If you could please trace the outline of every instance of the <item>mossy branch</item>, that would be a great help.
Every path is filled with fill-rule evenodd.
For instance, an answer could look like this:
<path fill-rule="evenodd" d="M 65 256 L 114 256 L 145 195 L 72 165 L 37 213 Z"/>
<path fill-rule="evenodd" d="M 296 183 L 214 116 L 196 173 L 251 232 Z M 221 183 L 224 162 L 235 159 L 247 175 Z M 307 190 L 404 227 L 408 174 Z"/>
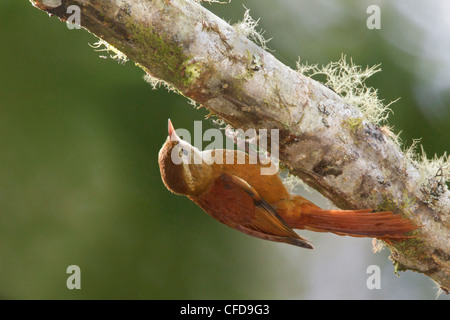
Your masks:
<path fill-rule="evenodd" d="M 254 30 L 256 23 L 247 14 L 242 24 L 231 26 L 195 2 L 188 0 L 112 0 L 106 1 L 70 0 L 30 0 L 34 6 L 60 18 L 63 22 L 69 18 L 68 7 L 74 4 L 81 9 L 81 25 L 96 36 L 120 57 L 125 56 L 134 61 L 153 79 L 163 82 L 207 109 L 233 127 L 245 129 L 254 128 L 279 129 L 280 142 L 279 153 L 283 166 L 321 193 L 342 209 L 356 209 L 369 208 L 392 210 L 409 218 L 422 227 L 417 232 L 418 237 L 407 241 L 388 243 L 397 270 L 413 270 L 430 276 L 446 293 L 450 288 L 450 246 L 449 235 L 450 193 L 443 177 L 449 177 L 449 162 L 416 162 L 409 151 L 403 152 L 398 143 L 398 138 L 386 127 L 381 127 L 375 122 L 385 118 L 385 109 L 381 108 L 381 113 L 369 114 L 374 111 L 365 102 L 358 108 L 360 94 L 367 94 L 367 99 L 373 99 L 373 92 L 363 86 L 361 91 L 353 91 L 352 83 L 335 82 L 343 72 L 336 72 L 336 64 L 331 64 L 323 68 L 299 66 L 298 72 L 283 64 L 263 48 L 266 42 L 262 36 Z M 329 81 L 334 91 L 305 75 L 308 71 L 318 74 L 336 75 Z M 344 72 L 353 72 L 355 66 L 341 63 Z M 359 81 L 365 77 L 364 72 L 376 72 L 368 69 L 355 78 Z M 349 101 L 342 92 L 348 95 L 358 99 Z M 259 46 L 248 39 L 259 42 Z"/>

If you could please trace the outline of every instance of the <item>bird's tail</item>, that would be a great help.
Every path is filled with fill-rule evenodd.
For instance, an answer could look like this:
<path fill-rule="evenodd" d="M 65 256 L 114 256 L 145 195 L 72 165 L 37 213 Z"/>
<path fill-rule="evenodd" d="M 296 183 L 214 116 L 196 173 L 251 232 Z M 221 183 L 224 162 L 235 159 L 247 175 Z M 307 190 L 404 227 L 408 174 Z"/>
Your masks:
<path fill-rule="evenodd" d="M 412 237 L 404 235 L 408 232 L 419 228 L 408 219 L 404 218 L 399 214 L 395 214 L 389 211 L 381 212 L 372 212 L 372 209 L 356 210 L 324 210 L 314 206 L 303 206 L 300 215 L 298 215 L 299 219 L 290 221 L 290 227 L 298 229 L 304 229 L 321 232 L 331 232 L 340 235 L 347 235 L 357 237 L 371 237 L 386 240 L 403 240 Z"/>

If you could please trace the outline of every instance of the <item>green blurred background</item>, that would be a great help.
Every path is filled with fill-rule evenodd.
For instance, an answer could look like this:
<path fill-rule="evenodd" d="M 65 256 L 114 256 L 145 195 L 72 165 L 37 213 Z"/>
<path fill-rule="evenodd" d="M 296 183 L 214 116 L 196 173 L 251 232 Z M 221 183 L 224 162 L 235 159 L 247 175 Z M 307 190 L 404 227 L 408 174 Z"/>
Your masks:
<path fill-rule="evenodd" d="M 437 291 L 435 284 L 425 276 L 408 271 L 396 276 L 386 250 L 376 254 L 371 253 L 371 240 L 305 232 L 300 232 L 314 241 L 316 249 L 312 251 L 256 239 L 230 229 L 212 219 L 187 199 L 171 194 L 162 184 L 157 163 L 157 154 L 167 135 L 166 123 L 170 116 L 175 126 L 192 130 L 194 120 L 202 120 L 206 112 L 191 107 L 184 98 L 162 89 L 154 90 L 143 80 L 144 73 L 131 62 L 121 65 L 111 59 L 104 59 L 88 45 L 96 42 L 96 38 L 84 30 L 70 30 L 55 17 L 51 18 L 36 9 L 26 0 L 0 0 L 0 248 L 0 298 L 7 299 L 434 299 Z M 387 102 L 400 98 L 389 121 L 408 146 L 414 138 L 420 138 L 429 156 L 450 150 L 450 36 L 450 5 L 446 0 L 424 1 L 378 1 L 294 0 L 234 1 L 226 5 L 204 5 L 231 24 L 240 21 L 247 6 L 254 18 L 261 18 L 260 27 L 266 30 L 265 38 L 273 38 L 268 45 L 278 59 L 293 67 L 299 55 L 303 61 L 322 64 L 338 60 L 343 52 L 361 66 L 380 64 L 383 71 L 369 79 L 368 84 L 379 89 L 379 96 Z M 381 30 L 370 30 L 366 28 L 367 6 L 377 3 L 381 9 Z M 366 285 L 367 267 L 374 264 L 381 267 L 381 290 L 369 290 Z M 68 290 L 66 268 L 74 264 L 81 267 L 81 290 Z M 327 202 L 300 188 L 299 193 L 326 206 Z M 204 130 L 214 125 L 209 121 L 204 121 Z"/>

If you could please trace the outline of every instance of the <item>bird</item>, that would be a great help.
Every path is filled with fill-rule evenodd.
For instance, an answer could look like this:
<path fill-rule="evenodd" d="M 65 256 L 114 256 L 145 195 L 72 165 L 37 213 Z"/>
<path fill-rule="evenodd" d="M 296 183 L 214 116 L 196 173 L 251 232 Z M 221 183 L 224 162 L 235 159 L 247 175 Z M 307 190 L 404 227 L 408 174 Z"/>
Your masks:
<path fill-rule="evenodd" d="M 278 174 L 268 175 L 261 175 L 261 168 L 270 164 L 250 160 L 250 155 L 240 150 L 226 149 L 213 149 L 201 151 L 179 137 L 169 118 L 168 123 L 168 137 L 157 155 L 162 180 L 167 189 L 173 193 L 186 196 L 216 220 L 234 229 L 254 237 L 271 241 L 285 243 L 308 249 L 313 249 L 311 242 L 294 231 L 294 229 L 329 232 L 339 235 L 376 238 L 390 242 L 391 240 L 400 241 L 413 237 L 404 234 L 417 228 L 410 220 L 390 211 L 375 212 L 371 209 L 353 210 L 330 210 L 322 209 L 310 201 L 298 195 L 290 193 L 284 185 Z M 245 163 L 237 161 L 238 157 L 245 157 Z"/>

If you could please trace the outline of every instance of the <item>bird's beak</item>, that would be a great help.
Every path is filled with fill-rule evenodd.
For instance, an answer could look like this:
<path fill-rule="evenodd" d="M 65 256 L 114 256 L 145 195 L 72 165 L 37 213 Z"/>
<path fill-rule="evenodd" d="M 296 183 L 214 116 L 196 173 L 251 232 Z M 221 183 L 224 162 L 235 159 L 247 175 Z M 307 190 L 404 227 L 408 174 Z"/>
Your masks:
<path fill-rule="evenodd" d="M 170 119 L 168 119 L 168 135 L 171 141 L 179 141 L 181 140 L 178 135 L 177 135 L 172 123 Z"/>

